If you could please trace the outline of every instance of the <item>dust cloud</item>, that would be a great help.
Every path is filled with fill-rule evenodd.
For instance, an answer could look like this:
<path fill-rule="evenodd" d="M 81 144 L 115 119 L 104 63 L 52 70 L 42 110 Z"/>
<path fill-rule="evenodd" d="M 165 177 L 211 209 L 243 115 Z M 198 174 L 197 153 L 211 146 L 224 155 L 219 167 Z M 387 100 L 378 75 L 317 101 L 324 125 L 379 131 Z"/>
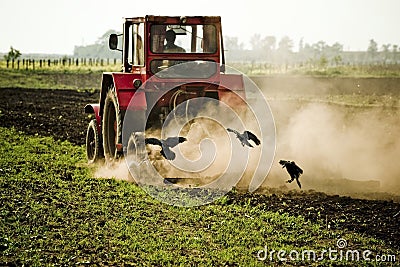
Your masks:
<path fill-rule="evenodd" d="M 312 190 L 330 193 L 369 193 L 382 192 L 400 195 L 400 108 L 391 106 L 358 106 L 323 103 L 315 101 L 298 100 L 295 98 L 303 99 L 299 93 L 291 95 L 284 94 L 277 97 L 267 97 L 276 124 L 276 152 L 272 167 L 262 186 L 264 188 L 298 189 L 296 183 L 288 184 L 284 182 L 290 177 L 278 163 L 279 159 L 293 160 L 305 171 L 300 178 L 303 190 Z M 159 148 L 147 146 L 150 160 L 163 177 L 190 177 L 187 181 L 190 185 L 198 186 L 209 183 L 226 171 L 228 175 L 240 177 L 235 186 L 246 189 L 249 185 L 255 168 L 265 162 L 259 162 L 260 148 L 248 149 L 243 148 L 235 137 L 226 132 L 226 126 L 242 131 L 251 130 L 264 141 L 272 138 L 268 135 L 262 136 L 254 118 L 248 114 L 241 114 L 243 121 L 241 122 L 234 118 L 226 118 L 224 123 L 203 119 L 191 122 L 179 130 L 179 135 L 186 136 L 188 141 L 173 149 L 177 154 L 176 162 L 172 164 L 161 157 Z M 132 180 L 124 160 L 114 169 L 99 167 L 95 177 L 114 177 L 118 179 Z M 193 162 L 205 167 L 211 159 L 213 166 L 196 172 L 189 171 Z M 214 118 L 218 117 L 215 109 L 209 108 L 202 116 Z M 161 137 L 161 131 L 146 131 L 146 137 Z M 320 90 L 317 99 L 323 94 L 330 94 L 328 90 Z M 246 162 L 245 172 L 237 167 Z M 177 133 L 165 131 L 168 137 Z M 232 155 L 233 151 L 239 151 L 240 156 Z M 308 88 L 313 83 L 307 83 Z"/>
<path fill-rule="evenodd" d="M 109 165 L 103 162 L 97 164 L 99 165 L 95 166 L 96 169 L 94 173 L 94 177 L 97 178 L 111 178 L 113 179 L 126 181 L 133 182 L 134 180 L 130 173 L 126 163 L 124 159 L 121 159 L 111 165 Z"/>
<path fill-rule="evenodd" d="M 270 135 L 263 137 L 252 112 L 228 112 L 224 110 L 219 110 L 215 103 L 210 103 L 200 110 L 194 119 L 184 120 L 176 125 L 174 120 L 163 127 L 163 138 L 174 136 L 183 136 L 187 138 L 186 142 L 180 144 L 172 149 L 176 154 L 176 159 L 170 162 L 162 157 L 159 146 L 150 145 L 146 146 L 149 161 L 161 177 L 174 179 L 179 178 L 175 183 L 180 186 L 216 188 L 223 190 L 229 190 L 234 186 L 247 187 L 259 162 L 261 146 L 250 148 L 242 146 L 234 134 L 230 134 L 226 129 L 231 128 L 242 132 L 246 130 L 251 131 L 262 140 L 272 139 Z M 110 167 L 103 164 L 96 169 L 95 177 L 114 178 L 120 180 L 135 181 L 128 169 L 124 159 Z M 162 138 L 161 129 L 147 129 L 146 137 Z M 230 114 L 219 120 L 217 115 L 222 113 Z"/>
<path fill-rule="evenodd" d="M 277 151 L 274 166 L 271 171 L 266 184 L 270 186 L 280 186 L 289 176 L 276 164 L 279 159 L 293 160 L 305 171 L 300 179 L 303 185 L 303 189 L 312 189 L 320 191 L 337 193 L 346 192 L 386 192 L 400 194 L 400 167 L 399 163 L 400 153 L 400 113 L 398 109 L 387 107 L 378 107 L 368 108 L 347 106 L 324 103 L 275 101 L 270 101 L 277 126 Z M 290 184 L 289 189 L 297 186 Z"/>
<path fill-rule="evenodd" d="M 221 110 L 213 103 L 209 103 L 203 109 L 199 110 L 195 118 L 187 121 L 175 123 L 177 121 L 173 120 L 162 128 L 166 137 L 171 136 L 184 136 L 188 140 L 173 149 L 178 157 L 173 161 L 164 160 L 159 153 L 160 148 L 152 146 L 148 146 L 148 151 L 149 159 L 162 177 L 175 178 L 181 178 L 177 184 L 194 187 L 202 186 L 227 190 L 239 183 L 244 183 L 244 179 L 250 180 L 258 162 L 257 160 L 261 151 L 261 147 L 255 147 L 250 149 L 241 145 L 239 140 L 233 134 L 229 134 L 226 129 L 229 128 L 237 129 L 240 133 L 248 129 L 261 138 L 260 130 L 254 120 L 254 115 L 250 112 L 229 112 L 226 110 Z M 146 136 L 160 138 L 161 134 L 160 130 L 146 131 Z M 222 120 L 219 114 L 232 114 L 225 116 Z"/>

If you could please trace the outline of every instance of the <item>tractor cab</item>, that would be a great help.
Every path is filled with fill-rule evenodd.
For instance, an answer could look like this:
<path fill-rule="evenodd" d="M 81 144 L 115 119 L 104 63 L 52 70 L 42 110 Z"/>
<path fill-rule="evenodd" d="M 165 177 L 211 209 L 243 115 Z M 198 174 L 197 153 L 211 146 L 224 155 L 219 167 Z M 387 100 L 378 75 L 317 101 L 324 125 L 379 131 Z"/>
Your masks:
<path fill-rule="evenodd" d="M 175 17 L 153 16 L 145 16 L 147 17 L 130 18 L 126 18 L 124 24 L 122 38 L 122 49 L 118 47 L 118 36 L 114 34 L 110 36 L 109 44 L 111 50 L 119 50 L 122 52 L 123 72 L 128 73 L 138 73 L 145 74 L 148 78 L 171 66 L 181 63 L 190 62 L 194 62 L 193 66 L 198 68 L 200 77 L 207 78 L 217 73 L 217 69 L 205 71 L 202 67 L 209 66 L 200 63 L 209 62 L 224 64 L 223 49 L 221 30 L 221 21 L 220 17 Z"/>

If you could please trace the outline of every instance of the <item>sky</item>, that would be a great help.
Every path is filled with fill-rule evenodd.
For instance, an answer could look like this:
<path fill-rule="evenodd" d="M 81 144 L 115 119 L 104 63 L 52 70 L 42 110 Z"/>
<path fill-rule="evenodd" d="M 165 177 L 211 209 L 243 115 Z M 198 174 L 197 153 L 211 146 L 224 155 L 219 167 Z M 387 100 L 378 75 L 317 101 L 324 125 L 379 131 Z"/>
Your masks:
<path fill-rule="evenodd" d="M 380 49 L 383 44 L 396 44 L 400 46 L 400 0 L 257 0 L 235 1 L 224 0 L 178 1 L 154 0 L 150 1 L 128 0 L 0 0 L 0 53 L 8 52 L 11 45 L 23 54 L 30 53 L 63 54 L 73 55 L 74 46 L 92 44 L 107 31 L 111 29 L 121 31 L 124 17 L 136 17 L 148 15 L 170 15 L 174 16 L 189 15 L 213 16 L 217 15 L 222 17 L 223 34 L 232 37 L 238 37 L 240 42 L 249 48 L 250 38 L 255 34 L 259 34 L 263 37 L 272 35 L 276 37 L 278 41 L 284 36 L 288 36 L 295 43 L 295 49 L 301 39 L 306 43 L 312 44 L 322 40 L 331 45 L 336 42 L 342 44 L 345 50 L 366 50 L 371 39 L 375 39 Z"/>

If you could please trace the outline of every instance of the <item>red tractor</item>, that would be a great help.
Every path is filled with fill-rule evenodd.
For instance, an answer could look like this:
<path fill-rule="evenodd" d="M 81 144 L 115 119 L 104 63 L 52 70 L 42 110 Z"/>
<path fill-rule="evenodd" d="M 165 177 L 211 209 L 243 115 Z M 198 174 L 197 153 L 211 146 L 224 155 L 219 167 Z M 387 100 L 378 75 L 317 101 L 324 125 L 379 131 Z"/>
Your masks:
<path fill-rule="evenodd" d="M 86 140 L 86 147 L 88 162 L 92 163 L 99 159 L 104 157 L 107 162 L 112 162 L 122 156 L 128 145 L 129 136 L 122 136 L 132 133 L 143 133 L 138 142 L 143 142 L 144 131 L 150 127 L 161 127 L 163 120 L 178 104 L 190 99 L 204 97 L 215 99 L 235 108 L 244 102 L 244 84 L 242 75 L 225 73 L 225 66 L 224 51 L 220 17 L 214 16 L 171 17 L 163 16 L 144 16 L 146 17 L 125 18 L 123 26 L 123 33 L 119 35 L 114 34 L 110 35 L 109 44 L 110 49 L 122 51 L 123 68 L 121 72 L 103 72 L 99 103 L 85 105 L 85 113 L 94 114 L 94 119 L 89 123 Z M 189 64 L 188 75 L 175 72 L 165 74 L 165 70 L 181 63 Z M 174 88 L 166 91 L 165 88 Z M 122 46 L 117 44 L 122 41 Z M 127 118 L 129 110 L 129 121 Z"/>

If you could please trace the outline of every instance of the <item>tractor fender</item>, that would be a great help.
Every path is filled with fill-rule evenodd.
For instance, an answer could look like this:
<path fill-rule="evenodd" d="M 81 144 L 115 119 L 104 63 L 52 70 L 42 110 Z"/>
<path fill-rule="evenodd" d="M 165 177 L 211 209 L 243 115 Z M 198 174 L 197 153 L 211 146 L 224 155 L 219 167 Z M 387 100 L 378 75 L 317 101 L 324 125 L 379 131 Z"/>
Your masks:
<path fill-rule="evenodd" d="M 243 76 L 242 74 L 221 74 L 220 77 L 220 88 L 228 89 L 234 91 L 244 91 L 245 89 L 244 83 Z"/>
<path fill-rule="evenodd" d="M 141 79 L 141 76 L 137 74 L 127 73 L 103 73 L 101 90 L 100 97 L 100 110 L 99 114 L 101 115 L 103 111 L 104 103 L 108 91 L 111 87 L 115 87 L 116 92 L 120 109 L 125 111 L 129 105 L 129 109 L 140 110 L 147 110 L 147 104 L 145 94 L 143 91 L 139 92 L 133 86 L 133 81 L 136 79 Z M 132 97 L 137 94 L 133 100 L 134 102 L 130 104 Z"/>
<path fill-rule="evenodd" d="M 229 106 L 233 107 L 237 107 L 244 106 L 246 102 L 245 86 L 242 74 L 220 74 L 220 82 L 218 90 L 218 96 L 220 100 Z"/>
<path fill-rule="evenodd" d="M 84 108 L 85 113 L 88 114 L 94 114 L 96 119 L 97 124 L 97 128 L 99 135 L 101 132 L 101 123 L 100 108 L 100 104 L 87 104 Z"/>

